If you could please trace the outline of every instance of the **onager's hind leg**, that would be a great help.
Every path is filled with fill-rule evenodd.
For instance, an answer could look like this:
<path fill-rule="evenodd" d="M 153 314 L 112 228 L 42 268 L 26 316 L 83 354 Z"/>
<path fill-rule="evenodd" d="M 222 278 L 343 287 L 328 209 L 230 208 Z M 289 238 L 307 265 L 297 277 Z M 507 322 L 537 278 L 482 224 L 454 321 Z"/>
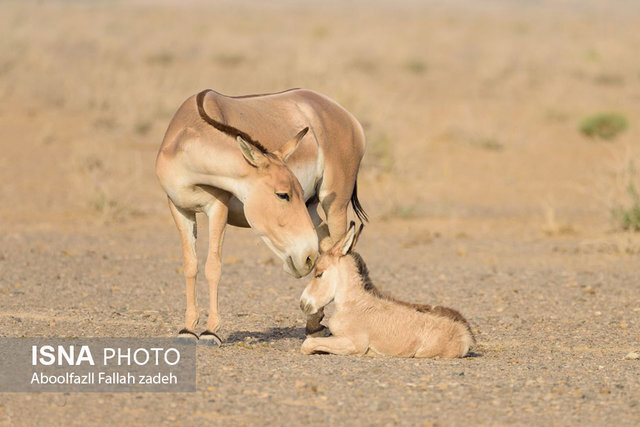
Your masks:
<path fill-rule="evenodd" d="M 169 207 L 181 237 L 181 241 L 183 257 L 183 271 L 186 283 L 186 294 L 187 300 L 185 316 L 185 326 L 178 334 L 182 337 L 197 337 L 194 331 L 199 319 L 199 314 L 196 299 L 196 278 L 198 269 L 196 251 L 196 240 L 197 234 L 195 213 L 178 208 L 169 198 Z"/>
<path fill-rule="evenodd" d="M 209 246 L 207 260 L 205 266 L 205 274 L 209 284 L 210 300 L 210 307 L 207 325 L 207 329 L 200 335 L 201 343 L 209 345 L 221 345 L 221 339 L 215 334 L 220 326 L 220 318 L 218 310 L 218 286 L 221 274 L 221 257 L 224 235 L 228 214 L 228 202 L 230 194 L 219 190 L 216 191 L 208 190 L 213 193 L 215 198 L 207 208 L 206 212 L 209 220 Z"/>

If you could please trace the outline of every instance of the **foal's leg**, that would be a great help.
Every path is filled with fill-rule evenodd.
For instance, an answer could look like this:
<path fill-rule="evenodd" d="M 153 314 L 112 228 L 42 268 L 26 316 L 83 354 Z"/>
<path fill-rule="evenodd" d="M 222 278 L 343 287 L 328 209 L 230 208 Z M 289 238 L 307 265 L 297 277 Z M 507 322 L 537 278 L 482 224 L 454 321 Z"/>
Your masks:
<path fill-rule="evenodd" d="M 198 268 L 195 243 L 197 235 L 196 222 L 196 217 L 194 212 L 184 210 L 178 207 L 169 199 L 169 207 L 181 237 L 181 241 L 183 257 L 183 271 L 186 283 L 186 289 L 187 303 L 184 328 L 179 333 L 179 337 L 197 337 L 194 331 L 199 319 L 199 314 L 196 301 L 196 289 L 195 285 Z"/>
<path fill-rule="evenodd" d="M 220 318 L 218 310 L 218 286 L 221 274 L 221 254 L 224 235 L 228 214 L 228 201 L 231 194 L 221 191 L 216 191 L 214 195 L 214 199 L 208 207 L 206 212 L 209 220 L 209 246 L 207 260 L 205 266 L 205 274 L 209 284 L 210 300 L 210 305 L 207 328 L 200 336 L 201 343 L 209 345 L 221 346 L 221 340 L 216 333 L 220 326 Z"/>
<path fill-rule="evenodd" d="M 343 337 L 334 337 L 318 338 L 308 338 L 302 343 L 301 352 L 304 354 L 310 354 L 320 352 L 342 355 L 359 354 L 364 354 L 366 351 L 368 346 L 360 340 L 352 340 L 351 338 Z"/>

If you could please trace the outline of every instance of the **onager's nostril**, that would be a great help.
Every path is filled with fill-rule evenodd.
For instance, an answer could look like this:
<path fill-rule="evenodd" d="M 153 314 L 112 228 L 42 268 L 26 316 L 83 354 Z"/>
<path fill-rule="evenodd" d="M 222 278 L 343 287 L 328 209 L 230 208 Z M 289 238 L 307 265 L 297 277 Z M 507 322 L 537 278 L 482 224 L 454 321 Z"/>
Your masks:
<path fill-rule="evenodd" d="M 310 269 L 313 267 L 313 261 L 311 257 L 309 256 L 308 256 L 305 263 L 306 267 Z"/>

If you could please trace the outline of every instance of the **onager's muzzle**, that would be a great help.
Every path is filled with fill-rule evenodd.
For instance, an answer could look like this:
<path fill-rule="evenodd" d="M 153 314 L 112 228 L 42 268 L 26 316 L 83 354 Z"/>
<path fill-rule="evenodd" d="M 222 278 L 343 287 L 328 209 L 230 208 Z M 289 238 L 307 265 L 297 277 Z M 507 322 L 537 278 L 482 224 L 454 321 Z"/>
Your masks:
<path fill-rule="evenodd" d="M 295 261 L 294 257 L 290 255 L 286 259 L 284 266 L 285 271 L 297 278 L 303 277 L 310 273 L 313 268 L 318 257 L 317 249 L 314 251 L 309 251 L 304 253 L 298 258 L 298 262 Z"/>

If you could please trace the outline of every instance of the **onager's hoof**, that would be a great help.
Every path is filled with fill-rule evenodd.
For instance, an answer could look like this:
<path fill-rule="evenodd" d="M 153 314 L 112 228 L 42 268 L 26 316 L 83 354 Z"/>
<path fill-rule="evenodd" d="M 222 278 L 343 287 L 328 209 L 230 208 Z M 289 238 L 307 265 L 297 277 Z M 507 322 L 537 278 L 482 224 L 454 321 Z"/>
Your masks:
<path fill-rule="evenodd" d="M 185 328 L 184 328 L 178 332 L 178 336 L 176 339 L 181 343 L 187 344 L 196 343 L 198 340 L 198 336 L 196 333 Z"/>
<path fill-rule="evenodd" d="M 199 339 L 199 345 L 202 345 L 214 347 L 220 347 L 222 343 L 220 337 L 216 334 L 207 330 L 201 333 Z"/>
<path fill-rule="evenodd" d="M 328 328 L 322 325 L 321 324 L 319 329 L 310 330 L 309 328 L 306 328 L 305 332 L 307 337 L 326 337 L 330 335 L 330 332 Z"/>

